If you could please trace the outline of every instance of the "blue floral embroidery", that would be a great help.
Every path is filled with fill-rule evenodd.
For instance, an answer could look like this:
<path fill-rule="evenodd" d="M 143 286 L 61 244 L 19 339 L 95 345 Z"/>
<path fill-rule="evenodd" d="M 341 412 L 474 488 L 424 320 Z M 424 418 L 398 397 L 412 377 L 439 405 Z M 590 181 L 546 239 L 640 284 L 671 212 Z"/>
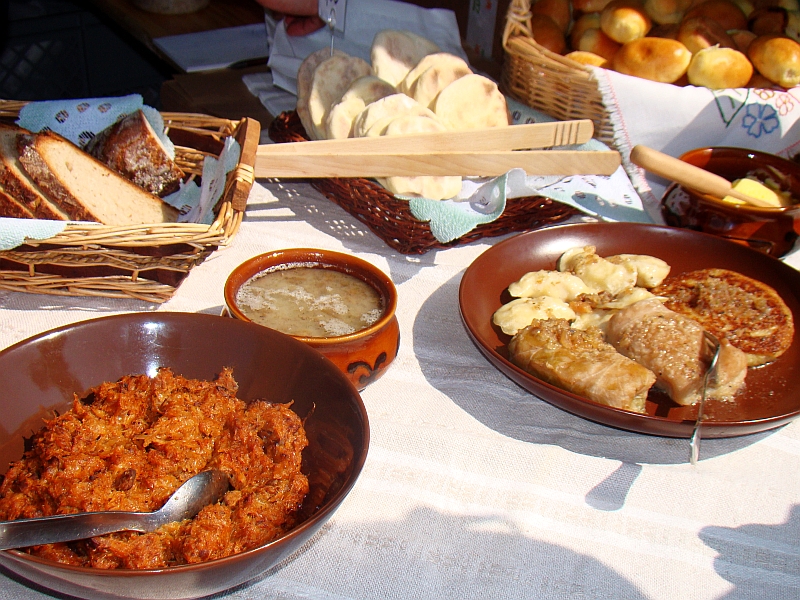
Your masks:
<path fill-rule="evenodd" d="M 765 134 L 769 134 L 778 128 L 780 124 L 778 115 L 774 108 L 767 104 L 761 104 L 753 103 L 746 106 L 746 113 L 743 117 L 742 122 L 742 126 L 747 129 L 749 135 L 758 138 Z"/>

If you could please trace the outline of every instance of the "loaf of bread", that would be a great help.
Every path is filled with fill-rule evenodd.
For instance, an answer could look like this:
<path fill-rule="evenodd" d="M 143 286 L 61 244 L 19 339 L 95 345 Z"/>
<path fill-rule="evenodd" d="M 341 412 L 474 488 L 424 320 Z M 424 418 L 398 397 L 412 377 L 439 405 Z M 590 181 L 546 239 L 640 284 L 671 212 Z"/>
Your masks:
<path fill-rule="evenodd" d="M 177 220 L 178 212 L 159 198 L 129 181 L 66 139 L 52 132 L 31 133 L 23 131 L 16 135 L 19 161 L 27 174 L 52 203 L 57 205 L 71 220 L 84 221 L 93 221 L 116 226 L 153 223 L 172 222 Z"/>
<path fill-rule="evenodd" d="M 142 110 L 137 110 L 121 119 L 98 134 L 88 142 L 85 148 L 87 152 L 127 179 L 149 192 L 162 197 L 177 191 L 184 174 L 174 161 Z"/>

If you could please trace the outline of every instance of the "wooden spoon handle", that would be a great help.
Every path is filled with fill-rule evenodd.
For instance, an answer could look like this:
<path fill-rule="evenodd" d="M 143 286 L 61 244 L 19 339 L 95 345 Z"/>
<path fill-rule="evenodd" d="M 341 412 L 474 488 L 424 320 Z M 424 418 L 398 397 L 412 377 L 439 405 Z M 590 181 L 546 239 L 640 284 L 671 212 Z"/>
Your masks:
<path fill-rule="evenodd" d="M 721 199 L 728 195 L 755 206 L 762 207 L 773 207 L 775 206 L 761 199 L 752 197 L 733 189 L 731 182 L 722 177 L 646 146 L 638 145 L 632 149 L 630 157 L 631 162 L 659 176 L 698 191 Z"/>

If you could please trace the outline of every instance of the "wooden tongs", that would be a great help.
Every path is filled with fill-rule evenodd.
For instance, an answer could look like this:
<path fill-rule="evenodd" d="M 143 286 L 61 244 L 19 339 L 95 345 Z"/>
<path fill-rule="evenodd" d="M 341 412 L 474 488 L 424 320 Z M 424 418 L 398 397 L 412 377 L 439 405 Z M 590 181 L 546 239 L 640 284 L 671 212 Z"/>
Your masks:
<path fill-rule="evenodd" d="M 257 149 L 254 165 L 255 177 L 279 177 L 318 178 L 327 177 L 451 176 L 499 176 L 514 168 L 522 168 L 530 175 L 611 175 L 619 167 L 621 160 L 617 151 L 533 150 L 589 142 L 594 132 L 592 120 L 575 120 L 463 131 L 412 134 L 386 137 L 371 137 L 260 145 Z"/>

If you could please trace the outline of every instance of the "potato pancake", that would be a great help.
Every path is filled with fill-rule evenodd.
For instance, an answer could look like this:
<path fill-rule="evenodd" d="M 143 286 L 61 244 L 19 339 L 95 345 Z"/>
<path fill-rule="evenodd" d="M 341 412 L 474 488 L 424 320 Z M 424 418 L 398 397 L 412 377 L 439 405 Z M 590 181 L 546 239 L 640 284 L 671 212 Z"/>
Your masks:
<path fill-rule="evenodd" d="M 669 309 L 696 320 L 708 331 L 721 339 L 725 338 L 735 347 L 746 353 L 749 367 L 771 362 L 783 354 L 791 345 L 794 335 L 793 314 L 777 292 L 768 285 L 734 271 L 716 268 L 709 268 L 675 275 L 667 278 L 663 283 L 652 290 L 655 295 L 666 297 L 665 304 Z"/>

